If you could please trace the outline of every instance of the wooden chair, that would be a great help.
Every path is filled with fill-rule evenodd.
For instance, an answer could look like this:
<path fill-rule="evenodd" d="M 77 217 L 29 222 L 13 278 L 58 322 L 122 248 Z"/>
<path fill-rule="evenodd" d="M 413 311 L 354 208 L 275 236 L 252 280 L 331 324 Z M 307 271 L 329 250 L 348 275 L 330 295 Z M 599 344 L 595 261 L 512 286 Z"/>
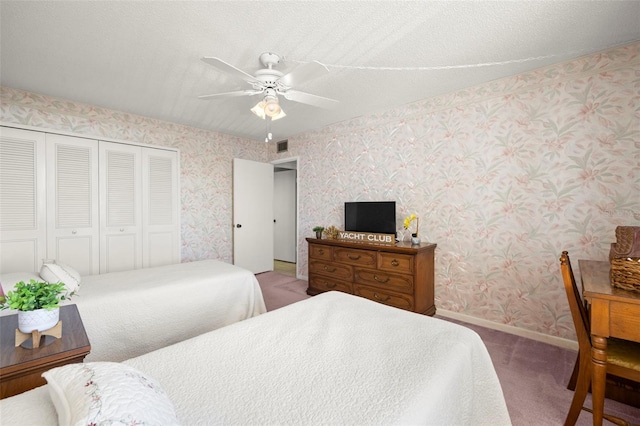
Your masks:
<path fill-rule="evenodd" d="M 570 382 L 570 388 L 575 376 L 575 390 L 572 402 L 564 426 L 571 426 L 575 424 L 582 408 L 590 412 L 591 410 L 583 407 L 586 396 L 590 388 L 592 376 L 590 321 L 588 312 L 576 283 L 567 251 L 563 251 L 560 260 L 560 266 L 567 296 L 578 340 L 579 348 L 577 366 Z M 609 338 L 607 342 L 607 373 L 619 377 L 640 383 L 640 344 L 620 339 Z M 618 425 L 629 425 L 626 421 L 617 417 L 605 414 L 604 418 Z"/>

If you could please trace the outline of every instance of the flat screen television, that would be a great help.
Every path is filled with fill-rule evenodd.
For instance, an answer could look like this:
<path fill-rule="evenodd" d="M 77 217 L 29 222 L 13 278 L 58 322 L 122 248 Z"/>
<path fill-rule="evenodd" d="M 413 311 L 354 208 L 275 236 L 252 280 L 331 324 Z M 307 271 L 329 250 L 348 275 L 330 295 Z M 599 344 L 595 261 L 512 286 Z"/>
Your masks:
<path fill-rule="evenodd" d="M 361 202 L 345 202 L 345 231 L 366 232 L 392 234 L 396 233 L 396 201 L 363 201 Z"/>

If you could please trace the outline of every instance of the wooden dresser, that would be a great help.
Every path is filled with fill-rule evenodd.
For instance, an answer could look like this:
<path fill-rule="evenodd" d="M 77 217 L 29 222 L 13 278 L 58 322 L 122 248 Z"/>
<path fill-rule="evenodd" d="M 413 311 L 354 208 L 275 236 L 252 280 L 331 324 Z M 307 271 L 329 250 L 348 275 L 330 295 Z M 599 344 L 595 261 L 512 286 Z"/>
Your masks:
<path fill-rule="evenodd" d="M 416 246 L 404 241 L 394 246 L 384 246 L 335 240 L 307 238 L 309 249 L 308 273 L 309 285 L 307 291 L 308 295 L 314 295 L 327 291 L 336 290 L 356 295 L 395 307 L 427 315 L 434 315 L 436 311 L 434 303 L 434 252 L 437 244 L 425 243 Z"/>

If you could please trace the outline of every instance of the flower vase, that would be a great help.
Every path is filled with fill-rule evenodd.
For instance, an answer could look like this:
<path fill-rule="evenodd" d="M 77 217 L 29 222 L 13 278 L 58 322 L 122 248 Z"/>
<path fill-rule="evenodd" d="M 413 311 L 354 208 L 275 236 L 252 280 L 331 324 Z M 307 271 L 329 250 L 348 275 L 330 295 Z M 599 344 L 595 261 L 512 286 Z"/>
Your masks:
<path fill-rule="evenodd" d="M 418 237 L 416 233 L 413 233 L 411 237 L 411 244 L 414 245 L 419 245 L 421 241 L 419 237 Z"/>

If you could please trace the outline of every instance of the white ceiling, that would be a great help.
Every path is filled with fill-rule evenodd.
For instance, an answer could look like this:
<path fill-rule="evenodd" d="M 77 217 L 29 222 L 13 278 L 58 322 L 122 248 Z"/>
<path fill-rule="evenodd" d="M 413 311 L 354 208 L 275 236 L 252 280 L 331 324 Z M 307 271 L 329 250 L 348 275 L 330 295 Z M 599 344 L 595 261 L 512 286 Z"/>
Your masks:
<path fill-rule="evenodd" d="M 330 73 L 294 88 L 341 101 L 338 107 L 329 111 L 281 99 L 287 117 L 273 123 L 272 130 L 276 140 L 350 119 L 602 50 L 640 40 L 640 1 L 143 1 L 0 1 L 0 81 L 1 85 L 257 140 L 265 140 L 265 122 L 248 111 L 260 98 L 244 97 L 222 100 L 199 100 L 199 95 L 249 88 L 248 84 L 220 72 L 200 60 L 204 56 L 215 56 L 251 74 L 261 67 L 258 58 L 262 52 L 274 52 L 286 58 L 277 68 L 286 73 L 301 63 L 316 60 L 328 66 Z"/>

